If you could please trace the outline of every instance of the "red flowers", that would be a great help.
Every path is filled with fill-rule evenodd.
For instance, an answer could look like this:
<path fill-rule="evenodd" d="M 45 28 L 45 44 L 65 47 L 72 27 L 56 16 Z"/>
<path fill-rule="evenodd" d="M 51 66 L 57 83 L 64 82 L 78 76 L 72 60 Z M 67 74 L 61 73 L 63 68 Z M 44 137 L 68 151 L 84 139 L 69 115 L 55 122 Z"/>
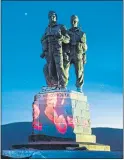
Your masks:
<path fill-rule="evenodd" d="M 39 123 L 38 117 L 39 119 L 40 111 L 39 106 L 37 104 L 33 104 L 33 124 L 32 124 L 34 129 L 38 130 L 42 130 L 42 125 L 40 121 Z"/>
<path fill-rule="evenodd" d="M 33 124 L 32 124 L 34 129 L 38 130 L 42 130 L 42 124 L 39 122 L 35 120 L 34 122 L 33 120 Z"/>
<path fill-rule="evenodd" d="M 38 118 L 40 114 L 40 110 L 38 106 L 39 105 L 33 104 L 33 118 L 36 119 Z"/>
<path fill-rule="evenodd" d="M 67 127 L 70 126 L 73 128 L 74 128 L 73 122 L 73 118 L 68 116 L 66 118 L 66 115 L 64 115 L 65 111 L 63 106 L 63 109 L 59 107 L 55 107 L 55 108 L 51 106 L 47 106 L 44 112 L 45 114 L 49 119 L 50 120 L 54 123 L 58 131 L 63 134 L 67 131 Z"/>
<path fill-rule="evenodd" d="M 57 96 L 55 97 L 54 98 L 48 95 L 48 96 L 44 98 L 44 102 L 41 106 L 41 104 L 39 105 L 38 103 L 40 102 L 35 102 L 35 104 L 33 104 L 33 128 L 37 130 L 42 130 L 42 123 L 39 118 L 45 113 L 45 114 L 50 121 L 55 125 L 57 130 L 62 134 L 65 134 L 69 125 L 70 127 L 74 128 L 73 119 L 73 117 L 69 115 L 68 114 L 66 108 L 67 105 L 68 107 L 67 101 L 65 104 L 65 99 L 63 98 L 58 98 Z M 42 112 L 41 110 L 42 108 Z M 70 108 L 71 110 L 71 107 Z"/>

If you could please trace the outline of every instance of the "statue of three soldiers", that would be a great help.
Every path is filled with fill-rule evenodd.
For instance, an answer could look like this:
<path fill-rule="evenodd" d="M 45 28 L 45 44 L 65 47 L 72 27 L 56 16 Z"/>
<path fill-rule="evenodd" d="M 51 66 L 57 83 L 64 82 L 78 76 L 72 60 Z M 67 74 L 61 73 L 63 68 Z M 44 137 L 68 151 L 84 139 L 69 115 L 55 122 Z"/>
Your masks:
<path fill-rule="evenodd" d="M 74 64 L 76 76 L 76 84 L 77 90 L 78 92 L 82 92 L 82 86 L 84 82 L 84 65 L 86 62 L 86 53 L 87 49 L 86 38 L 86 34 L 78 27 L 78 23 L 79 21 L 78 16 L 74 15 L 71 16 L 71 24 L 72 26 L 68 31 L 65 26 L 60 24 L 57 24 L 57 15 L 54 11 L 50 11 L 48 15 L 49 20 L 49 24 L 45 31 L 45 32 L 41 39 L 42 46 L 43 52 L 41 55 L 41 58 L 45 58 L 47 62 L 43 69 L 48 87 L 55 87 L 55 86 L 62 89 L 65 89 L 68 83 L 69 77 L 69 69 L 71 64 Z"/>

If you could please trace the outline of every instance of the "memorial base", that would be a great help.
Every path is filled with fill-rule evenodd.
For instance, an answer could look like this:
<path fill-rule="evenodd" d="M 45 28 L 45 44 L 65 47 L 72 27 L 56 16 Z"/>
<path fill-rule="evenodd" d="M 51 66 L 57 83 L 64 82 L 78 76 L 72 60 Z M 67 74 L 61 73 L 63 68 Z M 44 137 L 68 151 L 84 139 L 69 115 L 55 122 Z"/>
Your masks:
<path fill-rule="evenodd" d="M 110 146 L 108 145 L 99 144 L 95 143 L 79 143 L 79 147 L 85 147 L 89 150 L 94 151 L 110 151 Z"/>
<path fill-rule="evenodd" d="M 96 143 L 96 136 L 94 135 L 86 135 L 76 134 L 76 142 L 83 142 Z"/>
<path fill-rule="evenodd" d="M 41 150 L 85 150 L 89 151 L 87 150 L 92 151 L 110 151 L 110 146 L 106 145 L 99 144 L 95 143 L 89 143 L 79 142 L 81 143 L 70 141 L 65 142 L 63 141 L 64 142 L 60 141 L 40 141 L 38 142 L 31 142 L 27 144 L 23 144 L 15 145 L 12 146 L 12 149 L 19 149 L 24 147 L 26 150 L 26 148 L 29 149 L 29 148 Z"/>
<path fill-rule="evenodd" d="M 29 145 L 46 149 L 65 149 L 69 147 L 73 148 L 73 150 L 76 146 L 78 151 L 79 148 L 79 150 L 83 147 L 84 147 L 88 150 L 101 151 L 110 151 L 110 146 L 106 145 L 98 144 L 96 142 L 96 136 L 92 134 L 91 124 L 90 113 L 90 108 L 87 100 L 87 96 L 86 96 L 82 93 L 74 91 L 63 90 L 59 90 L 55 89 L 56 90 L 43 90 L 34 97 L 33 108 L 33 123 L 34 133 L 32 133 L 36 136 L 32 136 L 31 139 L 34 138 L 35 142 L 32 141 Z M 61 138 L 58 139 L 57 136 L 53 138 L 49 137 L 50 135 L 50 131 L 53 131 L 53 125 L 55 134 L 54 135 L 58 134 Z M 48 136 L 47 136 L 43 138 L 47 141 L 44 141 L 41 135 L 43 135 L 42 130 L 47 133 Z M 72 134 L 76 136 L 75 137 L 74 141 L 70 139 L 68 138 L 70 138 Z M 67 141 L 63 138 L 63 135 L 67 135 L 66 136 L 69 141 Z"/>

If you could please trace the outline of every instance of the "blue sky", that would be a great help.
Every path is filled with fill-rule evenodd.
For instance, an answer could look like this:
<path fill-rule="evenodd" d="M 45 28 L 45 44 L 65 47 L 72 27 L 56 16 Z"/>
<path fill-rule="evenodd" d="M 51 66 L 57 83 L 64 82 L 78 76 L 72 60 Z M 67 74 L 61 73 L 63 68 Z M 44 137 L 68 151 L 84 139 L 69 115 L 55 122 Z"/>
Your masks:
<path fill-rule="evenodd" d="M 40 53 L 43 51 L 40 43 L 40 39 L 48 23 L 48 11 L 53 10 L 57 12 L 58 16 L 58 23 L 65 24 L 68 29 L 70 26 L 70 16 L 73 14 L 78 14 L 81 28 L 86 32 L 88 48 L 87 55 L 87 63 L 85 67 L 85 79 L 84 92 L 87 96 L 90 104 L 91 112 L 92 126 L 105 126 L 118 128 L 122 128 L 122 2 L 112 1 L 96 1 L 92 2 L 88 1 L 72 2 L 53 2 L 55 1 L 47 2 L 38 1 L 22 2 L 24 1 L 16 2 L 2 2 L 2 124 L 21 121 L 32 121 L 31 113 L 33 98 L 34 95 L 38 93 L 45 84 L 45 80 L 42 69 L 45 63 L 45 60 L 40 59 Z M 70 79 L 68 88 L 75 89 L 75 76 L 73 76 L 74 70 L 73 66 L 71 66 L 70 73 Z"/>

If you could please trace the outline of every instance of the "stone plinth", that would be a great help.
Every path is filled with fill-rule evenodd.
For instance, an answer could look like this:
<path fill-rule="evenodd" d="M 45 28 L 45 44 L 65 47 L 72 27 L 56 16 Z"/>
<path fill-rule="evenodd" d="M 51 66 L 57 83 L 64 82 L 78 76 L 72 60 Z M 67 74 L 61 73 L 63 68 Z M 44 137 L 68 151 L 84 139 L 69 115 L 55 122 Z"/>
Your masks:
<path fill-rule="evenodd" d="M 82 144 L 80 142 L 79 147 L 85 147 L 89 150 L 94 151 L 110 151 L 110 146 L 108 145 L 104 145 L 95 143 L 91 144 L 86 143 Z"/>
<path fill-rule="evenodd" d="M 76 141 L 86 142 L 94 142 L 95 144 L 95 137 L 90 135 L 92 134 L 91 130 L 90 113 L 89 106 L 87 102 L 87 97 L 82 93 L 77 92 L 73 91 L 69 91 L 53 90 L 54 91 L 50 91 L 42 92 L 36 95 L 34 99 L 33 106 L 33 122 L 34 130 L 35 134 L 39 134 L 42 129 L 43 125 L 50 129 L 51 126 L 48 126 L 47 121 L 45 121 L 45 118 L 50 120 L 51 121 L 53 125 L 55 125 L 57 131 L 61 134 L 66 134 L 68 127 L 72 127 L 72 131 L 76 136 Z"/>
<path fill-rule="evenodd" d="M 76 142 L 87 142 L 96 143 L 96 136 L 94 135 L 88 135 L 80 134 L 76 134 Z"/>
<path fill-rule="evenodd" d="M 66 91 L 58 90 L 48 90 L 50 91 L 45 91 L 41 92 L 34 97 L 33 108 L 33 124 L 34 134 L 42 134 L 43 130 L 47 129 L 47 134 L 51 135 L 51 133 L 53 133 L 55 137 L 57 133 L 60 137 L 72 138 L 71 135 L 75 135 L 75 140 L 79 145 L 80 146 L 84 145 L 83 142 L 86 144 L 91 151 L 94 145 L 97 151 L 98 147 L 99 149 L 99 145 L 96 145 L 96 136 L 92 134 L 91 126 L 90 113 L 90 109 L 87 101 L 87 97 L 82 93 L 73 91 L 69 91 L 65 90 Z M 105 147 L 110 147 L 102 145 L 101 149 L 105 150 Z M 95 144 L 92 146 L 91 144 L 89 147 L 89 143 Z"/>

